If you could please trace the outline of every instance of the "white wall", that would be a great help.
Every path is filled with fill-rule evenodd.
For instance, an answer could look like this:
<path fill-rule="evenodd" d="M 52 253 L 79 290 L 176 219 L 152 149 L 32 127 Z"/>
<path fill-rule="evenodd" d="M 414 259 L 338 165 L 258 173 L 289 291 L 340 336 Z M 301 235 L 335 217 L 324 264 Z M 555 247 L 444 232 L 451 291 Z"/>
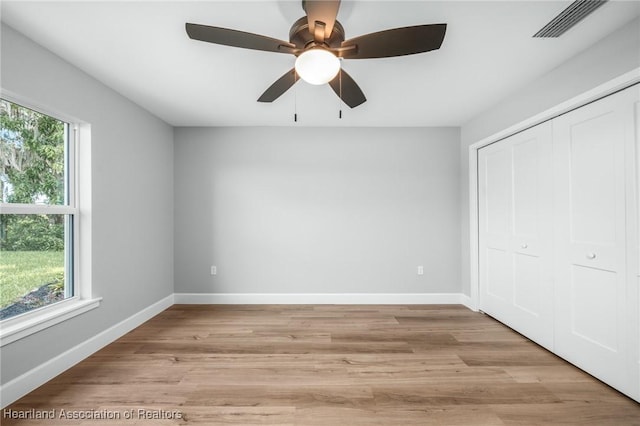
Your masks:
<path fill-rule="evenodd" d="M 187 293 L 403 293 L 460 292 L 459 175 L 459 130 L 451 128 L 179 128 L 175 132 L 175 291 Z M 211 264 L 218 266 L 218 276 L 210 276 Z M 415 269 L 424 264 L 425 274 L 419 277 Z"/>
<path fill-rule="evenodd" d="M 499 104 L 477 116 L 462 126 L 461 131 L 460 157 L 461 169 L 461 237 L 462 290 L 465 294 L 470 295 L 469 246 L 469 190 L 468 149 L 470 145 L 589 90 L 636 68 L 640 67 L 640 20 L 636 19 L 545 75 L 527 85 Z"/>
<path fill-rule="evenodd" d="M 92 247 L 92 264 L 82 266 L 92 268 L 93 295 L 104 298 L 99 308 L 5 346 L 1 350 L 1 379 L 3 384 L 49 360 L 173 293 L 173 133 L 171 127 L 94 79 L 3 24 L 1 36 L 2 88 L 49 109 L 78 118 L 91 124 L 92 166 Z"/>

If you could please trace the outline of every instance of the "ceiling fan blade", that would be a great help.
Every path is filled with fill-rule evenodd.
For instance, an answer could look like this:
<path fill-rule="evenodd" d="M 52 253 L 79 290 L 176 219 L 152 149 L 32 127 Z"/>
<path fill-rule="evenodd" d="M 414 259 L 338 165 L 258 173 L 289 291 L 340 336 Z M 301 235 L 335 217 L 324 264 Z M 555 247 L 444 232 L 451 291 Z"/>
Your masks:
<path fill-rule="evenodd" d="M 340 55 L 345 58 L 354 59 L 383 58 L 415 54 L 429 51 L 439 49 L 443 41 L 445 35 L 447 24 L 430 24 L 392 29 L 368 34 L 344 41 L 341 45 L 341 48 L 356 46 L 356 49 L 346 50 Z"/>
<path fill-rule="evenodd" d="M 341 0 L 303 0 L 302 5 L 307 15 L 309 30 L 314 37 L 315 41 L 320 43 L 329 38 L 334 27 Z M 322 32 L 321 24 L 317 30 L 316 27 L 316 22 L 324 23 L 324 32 Z"/>
<path fill-rule="evenodd" d="M 291 53 L 296 50 L 296 46 L 289 42 L 251 33 L 235 30 L 198 24 L 186 23 L 186 32 L 191 39 L 229 46 L 265 51 L 284 53 Z"/>
<path fill-rule="evenodd" d="M 360 88 L 350 75 L 341 69 L 336 77 L 329 82 L 329 84 L 335 93 L 351 108 L 357 107 L 366 101 L 366 97 Z"/>
<path fill-rule="evenodd" d="M 272 102 L 283 94 L 297 82 L 299 78 L 297 76 L 295 69 L 291 69 L 276 81 L 262 94 L 258 100 L 258 102 Z"/>

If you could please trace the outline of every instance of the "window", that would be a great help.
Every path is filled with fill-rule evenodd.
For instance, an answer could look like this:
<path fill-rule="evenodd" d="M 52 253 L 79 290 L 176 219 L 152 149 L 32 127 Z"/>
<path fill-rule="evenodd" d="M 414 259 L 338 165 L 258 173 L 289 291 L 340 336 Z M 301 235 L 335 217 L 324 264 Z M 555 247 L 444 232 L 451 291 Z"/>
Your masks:
<path fill-rule="evenodd" d="M 24 335 L 25 328 L 39 324 L 38 330 L 52 324 L 52 313 L 64 311 L 66 315 L 78 306 L 71 303 L 80 301 L 77 279 L 78 265 L 78 209 L 76 193 L 76 126 L 52 116 L 38 112 L 4 99 L 0 99 L 0 319 L 3 345 Z M 7 333 L 17 335 L 12 339 L 6 340 Z"/>

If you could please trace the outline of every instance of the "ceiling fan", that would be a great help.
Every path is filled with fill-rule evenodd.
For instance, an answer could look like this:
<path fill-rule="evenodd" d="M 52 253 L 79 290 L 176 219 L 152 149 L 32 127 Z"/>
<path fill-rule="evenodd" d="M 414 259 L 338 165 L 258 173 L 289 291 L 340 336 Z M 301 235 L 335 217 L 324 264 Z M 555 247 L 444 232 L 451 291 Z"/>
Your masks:
<path fill-rule="evenodd" d="M 341 0 L 302 0 L 302 6 L 306 15 L 295 22 L 290 29 L 289 42 L 251 33 L 230 29 L 190 23 L 186 23 L 186 32 L 191 39 L 235 47 L 290 54 L 297 56 L 294 68 L 288 71 L 268 88 L 259 98 L 258 102 L 273 102 L 297 82 L 299 77 L 312 84 L 329 84 L 333 90 L 349 107 L 353 108 L 365 102 L 366 98 L 360 88 L 350 75 L 340 68 L 340 59 L 356 59 L 383 58 L 415 54 L 439 49 L 445 36 L 447 24 L 434 24 L 403 27 L 376 32 L 345 40 L 345 30 L 336 19 Z"/>

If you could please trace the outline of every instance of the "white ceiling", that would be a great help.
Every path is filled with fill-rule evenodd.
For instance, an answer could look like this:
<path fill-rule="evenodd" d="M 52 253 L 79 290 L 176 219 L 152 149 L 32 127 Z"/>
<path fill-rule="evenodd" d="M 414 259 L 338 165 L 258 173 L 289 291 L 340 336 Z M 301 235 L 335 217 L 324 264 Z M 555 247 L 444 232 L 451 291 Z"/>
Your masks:
<path fill-rule="evenodd" d="M 1 20 L 174 126 L 251 126 L 256 125 L 341 126 L 458 126 L 640 15 L 640 1 L 610 1 L 559 39 L 533 39 L 532 35 L 567 6 L 571 1 L 343 1 L 338 17 L 349 38 L 390 28 L 431 23 L 448 23 L 447 33 L 441 50 L 422 54 L 388 59 L 344 60 L 343 67 L 358 83 L 369 100 L 353 110 L 343 106 L 343 120 L 338 119 L 339 101 L 328 85 L 314 86 L 300 82 L 272 104 L 257 103 L 257 99 L 268 86 L 293 66 L 295 57 L 289 55 L 234 48 L 189 40 L 183 26 L 187 22 L 231 28 L 287 40 L 290 25 L 304 14 L 299 1 L 137 1 L 111 1 L 33 2 L 3 0 Z M 296 102 L 299 121 L 293 123 Z"/>

